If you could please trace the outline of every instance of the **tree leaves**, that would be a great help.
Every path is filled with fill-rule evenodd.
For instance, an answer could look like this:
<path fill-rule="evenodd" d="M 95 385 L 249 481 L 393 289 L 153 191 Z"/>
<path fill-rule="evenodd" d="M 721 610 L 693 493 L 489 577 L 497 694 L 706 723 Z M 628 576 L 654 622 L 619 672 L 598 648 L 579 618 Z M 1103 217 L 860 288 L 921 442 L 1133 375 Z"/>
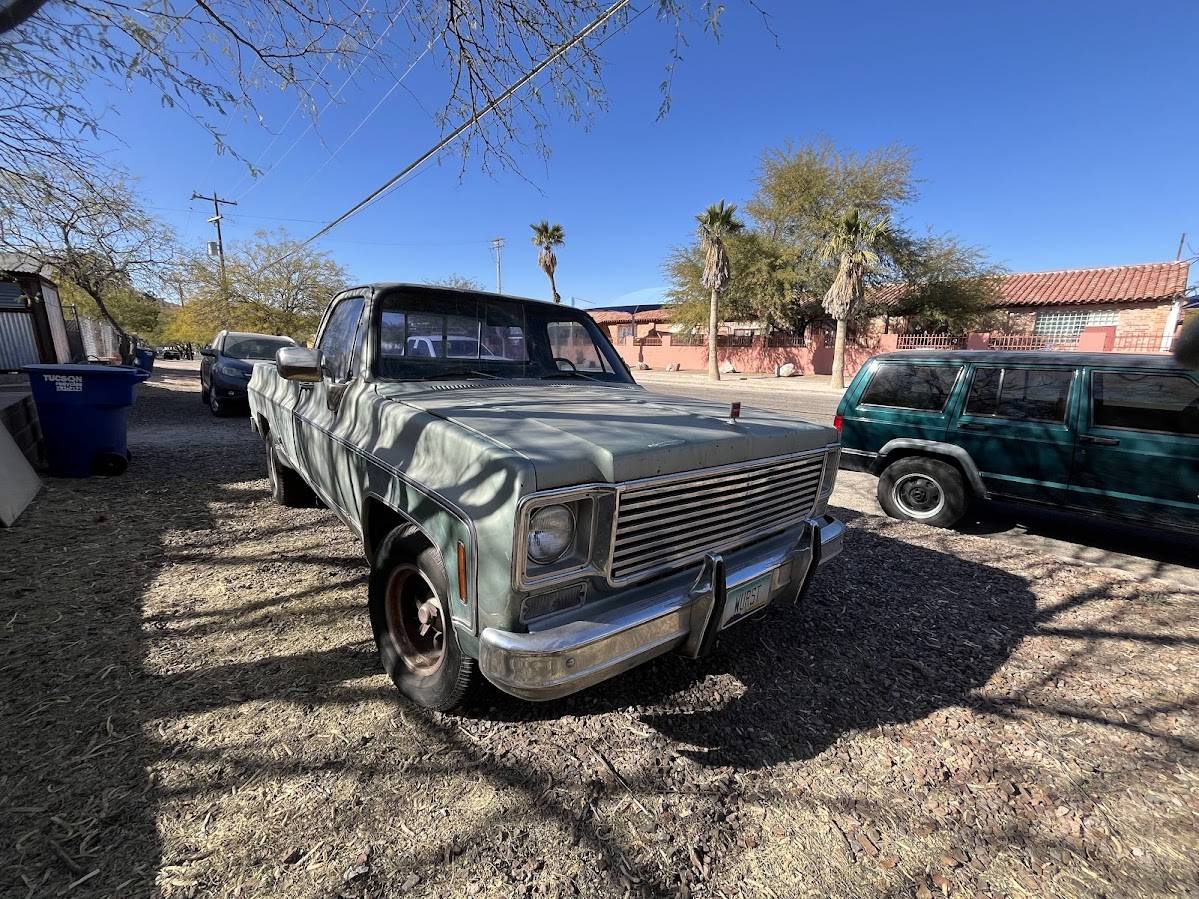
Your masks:
<path fill-rule="evenodd" d="M 250 240 L 229 245 L 226 252 L 226 283 L 222 282 L 219 260 L 198 254 L 185 263 L 183 277 L 187 299 L 171 327 L 170 335 L 177 340 L 196 343 L 208 342 L 218 330 L 227 329 L 286 335 L 302 341 L 311 338 L 330 299 L 348 285 L 349 274 L 325 252 L 302 246 L 283 229 L 270 232 L 261 230 Z M 280 260 L 267 267 L 269 260 Z"/>
<path fill-rule="evenodd" d="M 760 320 L 771 326 L 800 334 L 814 320 L 825 316 L 819 304 L 837 274 L 839 261 L 820 252 L 839 220 L 852 208 L 870 220 L 889 219 L 888 237 L 879 248 L 878 265 L 864 275 L 866 294 L 860 314 L 909 314 L 912 326 L 958 329 L 986 318 L 1000 268 L 989 264 L 983 252 L 948 235 L 916 237 L 903 223 L 902 212 L 916 199 L 918 182 L 913 175 L 910 149 L 894 144 L 859 153 L 839 150 L 825 138 L 800 145 L 787 144 L 763 151 L 755 178 L 756 192 L 744 206 L 751 226 L 725 242 L 734 278 L 722 296 L 723 316 L 729 320 Z M 701 284 L 702 264 L 698 242 L 674 249 L 663 266 L 671 284 L 666 293 L 675 321 L 700 328 L 706 320 L 708 297 Z M 878 303 L 880 289 L 903 283 L 904 313 Z M 895 301 L 896 291 L 889 292 L 888 302 Z"/>

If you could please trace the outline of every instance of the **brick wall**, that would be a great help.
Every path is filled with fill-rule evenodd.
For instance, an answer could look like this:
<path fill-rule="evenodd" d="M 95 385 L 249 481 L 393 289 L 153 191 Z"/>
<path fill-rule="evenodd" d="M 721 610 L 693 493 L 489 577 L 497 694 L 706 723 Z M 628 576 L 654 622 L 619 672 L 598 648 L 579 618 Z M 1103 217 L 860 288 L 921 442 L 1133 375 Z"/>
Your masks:
<path fill-rule="evenodd" d="M 1120 308 L 1116 334 L 1117 338 L 1144 336 L 1161 337 L 1170 311 L 1170 304 L 1146 305 Z"/>

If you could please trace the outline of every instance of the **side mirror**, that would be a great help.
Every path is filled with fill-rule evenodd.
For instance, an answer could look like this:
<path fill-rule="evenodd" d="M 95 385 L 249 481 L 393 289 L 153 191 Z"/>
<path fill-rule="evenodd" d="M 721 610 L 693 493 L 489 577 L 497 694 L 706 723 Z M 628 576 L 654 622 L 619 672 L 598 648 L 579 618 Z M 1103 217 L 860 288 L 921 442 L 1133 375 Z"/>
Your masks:
<path fill-rule="evenodd" d="M 324 378 L 321 363 L 321 355 L 319 350 L 300 347 L 283 347 L 276 352 L 276 362 L 279 375 L 285 379 L 300 382 L 319 382 Z"/>
<path fill-rule="evenodd" d="M 200 353 L 202 356 L 209 357 L 215 357 L 216 353 L 214 349 L 210 346 L 201 348 Z"/>

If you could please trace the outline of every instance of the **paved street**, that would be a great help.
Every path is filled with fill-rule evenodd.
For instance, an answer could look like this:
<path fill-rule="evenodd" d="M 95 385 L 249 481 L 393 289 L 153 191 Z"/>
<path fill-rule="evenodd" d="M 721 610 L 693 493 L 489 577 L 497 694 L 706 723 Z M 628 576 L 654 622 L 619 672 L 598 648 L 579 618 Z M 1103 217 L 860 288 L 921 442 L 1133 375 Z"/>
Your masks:
<path fill-rule="evenodd" d="M 1143 578 L 1157 578 L 1199 589 L 1199 540 L 1123 525 L 1114 525 L 1074 515 L 1013 504 L 990 503 L 979 506 L 958 530 L 1062 558 L 1118 569 Z M 716 385 L 655 373 L 636 372 L 643 385 L 655 392 L 722 402 L 742 401 L 744 405 L 786 413 L 820 423 L 831 424 L 840 394 L 796 381 L 767 380 L 741 381 L 735 376 Z M 841 471 L 833 501 L 840 508 L 871 515 L 883 514 L 875 498 L 877 478 L 865 473 Z"/>
<path fill-rule="evenodd" d="M 840 397 L 839 393 L 824 389 L 805 388 L 792 381 L 781 382 L 791 387 L 766 387 L 757 382 L 739 380 L 735 375 L 714 386 L 676 378 L 667 379 L 659 375 L 640 372 L 633 372 L 640 382 L 652 391 L 666 394 L 688 396 L 718 402 L 741 401 L 745 406 L 790 413 L 819 423 L 831 423 Z"/>

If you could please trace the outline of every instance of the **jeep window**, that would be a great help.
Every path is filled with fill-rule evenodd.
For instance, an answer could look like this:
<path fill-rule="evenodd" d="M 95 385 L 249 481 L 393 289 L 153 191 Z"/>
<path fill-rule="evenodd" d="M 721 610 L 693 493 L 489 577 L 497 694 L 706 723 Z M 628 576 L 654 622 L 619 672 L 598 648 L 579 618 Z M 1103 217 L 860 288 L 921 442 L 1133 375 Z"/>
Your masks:
<path fill-rule="evenodd" d="M 990 367 L 978 366 L 975 370 L 964 412 L 968 415 L 994 417 L 1020 421 L 1064 422 L 1070 386 L 1073 378 L 1073 371 Z"/>
<path fill-rule="evenodd" d="M 885 363 L 878 365 L 861 399 L 859 404 L 938 412 L 943 410 L 962 366 L 895 363 Z"/>
<path fill-rule="evenodd" d="M 318 343 L 322 359 L 322 367 L 326 375 L 334 380 L 344 379 L 348 373 L 354 337 L 363 306 L 363 297 L 352 297 L 340 301 L 331 313 Z"/>
<path fill-rule="evenodd" d="M 546 304 L 512 301 L 467 292 L 412 289 L 393 289 L 378 299 L 376 377 L 388 380 L 416 380 L 445 377 L 528 378 L 538 379 L 575 377 L 618 383 L 633 383 L 606 338 L 584 314 Z"/>
<path fill-rule="evenodd" d="M 1185 375 L 1147 374 L 1128 372 L 1097 371 L 1092 374 L 1092 421 L 1095 426 L 1139 430 L 1199 437 L 1199 384 Z"/>

